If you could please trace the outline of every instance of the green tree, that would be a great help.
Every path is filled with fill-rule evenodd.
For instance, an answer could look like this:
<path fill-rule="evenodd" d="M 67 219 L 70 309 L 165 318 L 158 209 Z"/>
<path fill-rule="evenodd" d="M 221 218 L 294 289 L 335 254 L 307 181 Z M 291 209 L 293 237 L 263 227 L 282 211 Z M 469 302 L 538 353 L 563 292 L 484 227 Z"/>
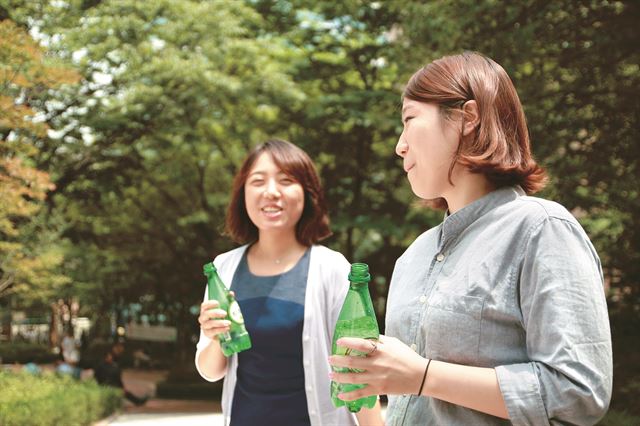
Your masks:
<path fill-rule="evenodd" d="M 35 302 L 47 302 L 59 286 L 67 282 L 68 278 L 60 273 L 59 269 L 64 257 L 62 247 L 54 242 L 56 230 L 49 227 L 41 210 L 47 193 L 55 188 L 46 172 L 33 166 L 38 153 L 38 141 L 45 137 L 49 126 L 39 120 L 39 111 L 31 106 L 32 99 L 51 89 L 77 80 L 77 75 L 68 69 L 46 60 L 41 49 L 25 30 L 6 18 L 0 24 L 0 142 L 0 298 L 14 294 L 19 296 L 23 305 Z"/>
<path fill-rule="evenodd" d="M 288 111 L 287 119 L 291 124 L 288 136 L 312 154 L 320 169 L 327 192 L 335 237 L 329 242 L 351 259 L 368 260 L 376 265 L 375 272 L 383 277 L 389 278 L 396 258 L 411 240 L 429 223 L 433 223 L 433 214 L 411 205 L 412 196 L 400 164 L 401 160 L 393 153 L 400 130 L 399 108 L 400 104 L 399 67 L 394 60 L 395 27 L 398 17 L 380 2 L 347 1 L 338 3 L 325 1 L 265 2 L 256 5 L 259 11 L 279 24 L 270 29 L 286 35 L 288 41 L 298 49 L 300 56 L 293 71 L 295 79 L 308 96 L 302 108 Z"/>
<path fill-rule="evenodd" d="M 258 35 L 262 17 L 239 2 L 207 1 L 159 1 L 149 4 L 125 0 L 105 2 L 83 9 L 83 5 L 68 10 L 55 29 L 59 36 L 49 40 L 52 50 L 74 61 L 84 79 L 78 87 L 52 92 L 46 104 L 46 119 L 60 131 L 50 133 L 39 158 L 41 167 L 51 171 L 55 186 L 49 208 L 62 214 L 67 224 L 64 235 L 74 244 L 65 271 L 74 278 L 73 288 L 85 306 L 92 306 L 97 320 L 108 318 L 114 307 L 142 300 L 151 313 L 166 315 L 172 324 L 180 324 L 178 348 L 186 361 L 196 323 L 188 308 L 200 301 L 204 287 L 201 264 L 231 246 L 228 240 L 220 235 L 231 178 L 249 147 L 281 129 L 281 109 L 302 101 L 304 96 L 287 74 L 289 58 L 294 54 L 280 38 Z"/>

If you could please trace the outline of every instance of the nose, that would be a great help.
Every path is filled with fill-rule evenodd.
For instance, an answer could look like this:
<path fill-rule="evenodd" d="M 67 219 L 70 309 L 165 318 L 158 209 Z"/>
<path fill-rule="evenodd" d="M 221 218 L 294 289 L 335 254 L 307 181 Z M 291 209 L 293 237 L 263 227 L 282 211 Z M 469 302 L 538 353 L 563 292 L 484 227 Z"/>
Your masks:
<path fill-rule="evenodd" d="M 267 186 L 266 186 L 264 194 L 266 198 L 271 198 L 271 199 L 280 197 L 280 192 L 278 188 L 277 182 L 273 179 L 269 179 L 267 182 Z"/>
<path fill-rule="evenodd" d="M 408 145 L 404 139 L 402 133 L 396 145 L 395 151 L 397 155 L 403 158 L 404 158 L 408 150 Z"/>

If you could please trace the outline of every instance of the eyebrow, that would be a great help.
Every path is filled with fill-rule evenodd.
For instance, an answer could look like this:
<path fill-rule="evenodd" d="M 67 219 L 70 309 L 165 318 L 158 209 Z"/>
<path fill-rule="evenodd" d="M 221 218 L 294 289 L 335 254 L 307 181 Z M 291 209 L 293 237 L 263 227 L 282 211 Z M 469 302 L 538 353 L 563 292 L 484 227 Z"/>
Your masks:
<path fill-rule="evenodd" d="M 247 176 L 250 177 L 257 175 L 267 175 L 268 173 L 267 171 L 259 170 L 252 172 Z M 276 174 L 276 176 L 283 175 L 289 176 L 288 175 L 288 174 L 281 170 L 279 170 Z"/>
<path fill-rule="evenodd" d="M 408 105 L 404 106 L 402 110 L 401 115 L 404 116 L 406 111 L 412 108 L 412 105 Z"/>

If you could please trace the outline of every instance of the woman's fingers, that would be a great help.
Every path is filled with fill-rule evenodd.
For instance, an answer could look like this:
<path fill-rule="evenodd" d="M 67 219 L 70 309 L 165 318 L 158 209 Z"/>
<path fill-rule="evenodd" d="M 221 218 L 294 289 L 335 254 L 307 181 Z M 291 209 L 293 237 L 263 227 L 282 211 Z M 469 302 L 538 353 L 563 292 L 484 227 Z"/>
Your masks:
<path fill-rule="evenodd" d="M 332 372 L 329 376 L 331 380 L 332 380 L 338 383 L 353 384 L 366 384 L 370 381 L 371 377 L 364 372 L 359 373 L 355 372 L 340 373 L 338 372 Z"/>
<path fill-rule="evenodd" d="M 373 395 L 378 395 L 378 392 L 374 392 L 369 386 L 365 386 L 365 387 L 354 391 L 343 393 L 338 394 L 338 398 L 344 401 L 352 401 L 361 398 Z"/>
<path fill-rule="evenodd" d="M 329 362 L 332 367 L 356 369 L 367 370 L 369 366 L 370 368 L 372 363 L 371 359 L 367 359 L 366 357 L 356 356 L 347 356 L 333 355 L 329 357 Z"/>
<path fill-rule="evenodd" d="M 202 311 L 198 318 L 199 324 L 204 325 L 213 320 L 217 321 L 222 318 L 226 318 L 227 312 L 221 309 L 210 309 L 208 310 Z"/>
<path fill-rule="evenodd" d="M 213 338 L 219 334 L 229 332 L 231 323 L 230 321 L 226 319 L 227 315 L 227 311 L 219 308 L 220 304 L 217 300 L 207 300 L 202 303 L 200 309 L 200 314 L 198 317 L 198 322 L 206 337 Z"/>
<path fill-rule="evenodd" d="M 201 311 L 209 309 L 216 308 L 220 306 L 219 302 L 216 300 L 208 300 L 201 303 Z"/>
<path fill-rule="evenodd" d="M 378 341 L 374 341 L 357 338 L 341 338 L 336 342 L 338 346 L 349 348 L 358 355 L 365 354 L 365 356 L 345 356 L 333 355 L 328 359 L 333 369 L 349 369 L 349 371 L 331 372 L 331 378 L 339 383 L 368 384 L 366 388 L 347 393 L 340 399 L 349 400 L 364 396 L 376 394 L 406 394 L 414 392 L 418 389 L 427 360 L 418 354 L 406 344 L 395 338 L 381 335 Z"/>
<path fill-rule="evenodd" d="M 359 353 L 369 354 L 374 352 L 377 348 L 379 342 L 375 340 L 358 338 L 349 337 L 345 337 L 337 340 L 336 344 L 341 347 L 345 347 L 354 350 L 361 352 Z"/>
<path fill-rule="evenodd" d="M 203 316 L 204 315 L 211 319 L 224 318 L 227 316 L 227 311 L 221 309 L 215 308 L 217 309 L 210 309 L 203 312 Z"/>
<path fill-rule="evenodd" d="M 231 322 L 228 320 L 208 320 L 202 324 L 202 328 L 206 329 L 223 328 L 230 328 Z"/>
<path fill-rule="evenodd" d="M 213 339 L 217 336 L 223 333 L 226 333 L 230 331 L 230 321 L 226 320 L 210 320 L 201 325 L 201 329 L 206 337 Z"/>

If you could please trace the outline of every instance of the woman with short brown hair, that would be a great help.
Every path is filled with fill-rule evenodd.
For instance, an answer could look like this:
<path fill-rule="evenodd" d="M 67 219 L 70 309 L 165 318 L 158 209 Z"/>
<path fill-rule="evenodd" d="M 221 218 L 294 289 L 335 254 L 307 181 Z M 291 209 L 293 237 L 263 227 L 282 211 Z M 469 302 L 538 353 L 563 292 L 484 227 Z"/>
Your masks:
<path fill-rule="evenodd" d="M 362 339 L 339 339 L 339 345 L 371 353 L 366 357 L 330 357 L 332 366 L 359 369 L 356 373 L 331 373 L 334 381 L 346 383 L 367 383 L 368 387 L 341 395 L 346 401 L 373 394 L 390 394 L 386 420 L 388 425 L 594 424 L 605 414 L 611 397 L 612 379 L 611 341 L 600 259 L 578 221 L 560 204 L 530 196 L 544 186 L 545 174 L 532 157 L 525 117 L 516 90 L 504 69 L 490 58 L 477 53 L 467 52 L 435 60 L 413 74 L 404 92 L 402 113 L 403 131 L 396 147 L 414 194 L 448 211 L 442 223 L 419 236 L 396 262 L 387 303 L 386 330 L 377 345 Z"/>
<path fill-rule="evenodd" d="M 222 404 L 225 423 L 236 426 L 264 424 L 293 425 L 355 425 L 355 417 L 345 409 L 331 407 L 327 360 L 330 351 L 334 328 L 349 285 L 347 278 L 351 266 L 344 256 L 317 243 L 331 234 L 323 192 L 315 167 L 306 153 L 291 143 L 280 140 L 270 140 L 254 148 L 249 154 L 235 177 L 226 222 L 227 232 L 234 241 L 244 245 L 216 257 L 214 262 L 223 281 L 234 291 L 252 341 L 252 348 L 226 358 L 215 336 L 230 329 L 225 311 L 218 309 L 218 301 L 209 301 L 206 292 L 198 320 L 201 331 L 196 353 L 196 367 L 204 379 L 214 382 L 224 377 Z M 379 405 L 372 409 L 359 411 L 357 418 L 360 424 L 382 424 Z"/>

